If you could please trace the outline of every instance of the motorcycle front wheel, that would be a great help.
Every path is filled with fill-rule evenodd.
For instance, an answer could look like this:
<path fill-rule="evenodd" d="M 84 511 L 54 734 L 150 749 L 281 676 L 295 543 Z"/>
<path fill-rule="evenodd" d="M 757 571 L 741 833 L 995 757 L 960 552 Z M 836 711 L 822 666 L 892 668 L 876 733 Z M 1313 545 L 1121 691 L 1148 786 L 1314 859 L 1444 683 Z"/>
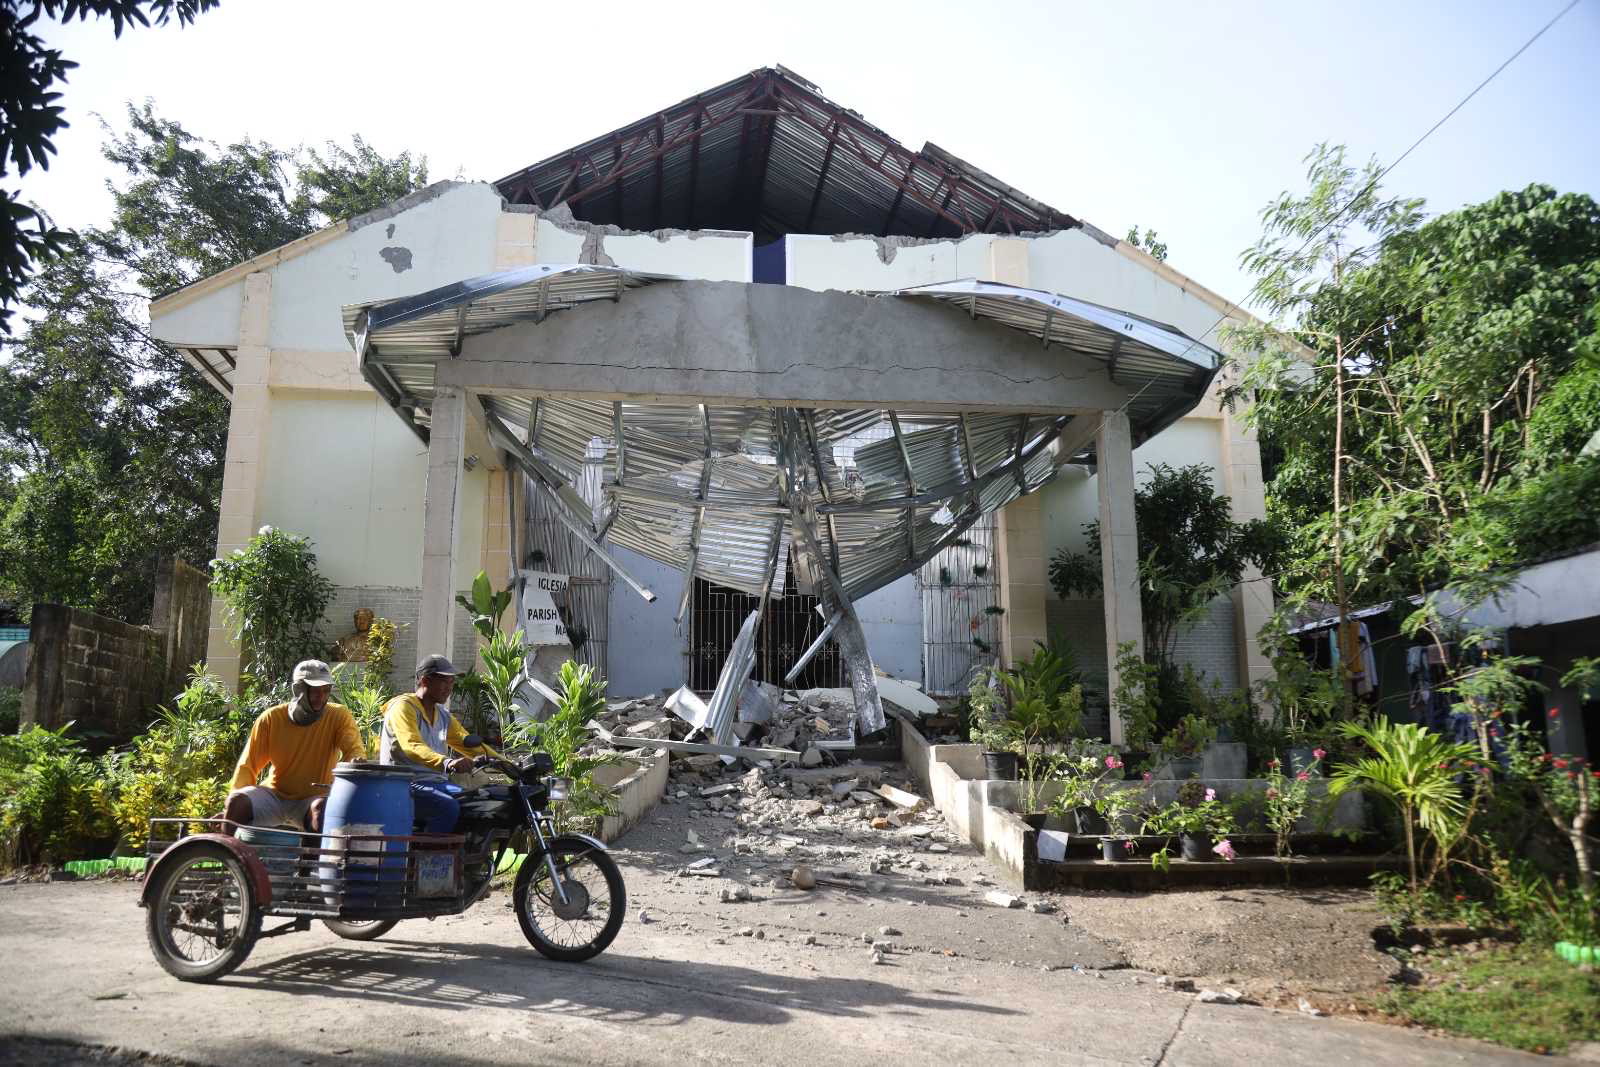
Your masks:
<path fill-rule="evenodd" d="M 605 950 L 618 934 L 626 912 L 625 888 L 620 870 L 607 852 L 579 839 L 558 838 L 550 843 L 548 855 L 553 858 L 566 898 L 557 892 L 546 853 L 535 851 L 526 857 L 518 872 L 513 891 L 513 904 L 523 933 L 538 952 L 551 959 L 567 962 L 585 961 Z"/>

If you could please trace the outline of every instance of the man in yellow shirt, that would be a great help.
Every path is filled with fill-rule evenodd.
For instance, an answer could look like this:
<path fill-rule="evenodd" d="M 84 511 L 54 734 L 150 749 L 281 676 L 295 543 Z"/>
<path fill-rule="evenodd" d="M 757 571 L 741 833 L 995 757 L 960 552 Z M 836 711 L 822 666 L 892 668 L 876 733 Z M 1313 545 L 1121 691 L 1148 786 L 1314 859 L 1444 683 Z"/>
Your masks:
<path fill-rule="evenodd" d="M 458 670 L 442 654 L 431 654 L 417 665 L 415 691 L 397 695 L 385 704 L 379 759 L 381 763 L 407 765 L 436 770 L 441 776 L 472 771 L 474 755 L 499 755 L 485 744 L 468 745 L 466 731 L 451 714 L 448 705 Z M 448 833 L 453 829 L 459 815 L 460 788 L 440 779 L 422 779 L 410 785 L 415 813 L 427 833 Z M 452 759 L 451 751 L 461 754 Z"/>
<path fill-rule="evenodd" d="M 309 659 L 297 665 L 292 676 L 292 702 L 270 708 L 256 719 L 237 765 L 223 817 L 239 825 L 303 827 L 312 832 L 320 831 L 327 790 L 335 766 L 341 760 L 365 759 L 365 752 L 353 716 L 345 706 L 329 701 L 333 679 L 326 662 Z M 257 784 L 262 770 L 272 767 L 264 785 Z"/>

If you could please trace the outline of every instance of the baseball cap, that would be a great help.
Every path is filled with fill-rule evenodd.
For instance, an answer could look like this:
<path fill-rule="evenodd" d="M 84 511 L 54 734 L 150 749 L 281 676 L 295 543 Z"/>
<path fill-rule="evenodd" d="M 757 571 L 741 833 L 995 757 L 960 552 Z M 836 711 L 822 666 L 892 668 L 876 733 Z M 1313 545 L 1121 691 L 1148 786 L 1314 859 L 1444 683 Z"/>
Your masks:
<path fill-rule="evenodd" d="M 454 676 L 459 673 L 455 667 L 447 657 L 441 654 L 431 654 L 423 659 L 417 666 L 415 674 L 419 678 L 429 675 Z"/>
<path fill-rule="evenodd" d="M 328 664 L 319 660 L 307 660 L 301 662 L 295 667 L 292 679 L 294 683 L 304 683 L 308 685 L 323 687 L 332 686 L 333 678 Z"/>

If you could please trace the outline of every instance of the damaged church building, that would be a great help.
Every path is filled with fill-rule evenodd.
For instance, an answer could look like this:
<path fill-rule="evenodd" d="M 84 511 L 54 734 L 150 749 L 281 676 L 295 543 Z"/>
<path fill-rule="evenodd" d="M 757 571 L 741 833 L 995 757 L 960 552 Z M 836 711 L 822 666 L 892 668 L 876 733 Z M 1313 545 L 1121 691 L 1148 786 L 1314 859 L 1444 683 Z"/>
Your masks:
<path fill-rule="evenodd" d="M 793 686 L 851 688 L 861 729 L 882 725 L 878 673 L 942 694 L 960 692 L 973 665 L 1028 655 L 1035 642 L 1063 635 L 1099 685 L 1113 680 L 1118 643 L 1142 644 L 1133 492 L 1152 464 L 1206 464 L 1240 520 L 1265 514 L 1257 442 L 1218 401 L 1221 321 L 1242 311 L 1139 249 L 1026 195 L 932 144 L 912 151 L 784 67 L 758 70 L 492 182 L 440 182 L 375 213 L 341 222 L 159 299 L 150 306 L 154 335 L 179 349 L 231 403 L 217 552 L 225 556 L 267 524 L 310 538 L 336 594 L 323 630 L 336 637 L 361 607 L 402 624 L 394 661 L 402 674 L 420 651 L 470 659 L 477 637 L 456 599 L 481 569 L 497 585 L 533 582 L 522 611 L 604 674 L 618 698 L 687 687 L 710 694 L 732 657 L 754 679 Z M 1231 687 L 1268 673 L 1254 636 L 1272 608 L 1266 584 L 1250 575 L 1183 636 L 1178 655 Z M 1051 554 L 1084 548 L 1084 523 L 1099 519 L 1105 598 L 1058 599 L 1047 581 Z M 216 610 L 207 661 L 224 679 L 237 679 L 238 651 Z"/>

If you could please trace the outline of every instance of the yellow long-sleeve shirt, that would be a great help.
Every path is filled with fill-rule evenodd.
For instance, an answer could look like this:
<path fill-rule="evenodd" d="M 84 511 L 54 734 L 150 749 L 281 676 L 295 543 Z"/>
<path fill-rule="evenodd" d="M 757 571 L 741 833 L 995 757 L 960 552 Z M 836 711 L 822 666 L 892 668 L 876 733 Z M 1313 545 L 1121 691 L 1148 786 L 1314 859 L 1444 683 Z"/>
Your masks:
<path fill-rule="evenodd" d="M 286 799 L 299 799 L 328 792 L 322 784 L 331 783 L 333 770 L 338 761 L 365 758 L 365 751 L 352 715 L 346 707 L 330 701 L 317 721 L 307 726 L 296 725 L 289 717 L 287 704 L 275 706 L 262 713 L 253 725 L 247 743 L 238 761 L 231 788 L 237 789 L 256 784 L 262 770 L 270 764 L 271 770 L 265 785 Z"/>
<path fill-rule="evenodd" d="M 466 733 L 460 722 L 452 717 L 447 708 L 436 707 L 431 715 L 415 693 L 404 693 L 391 698 L 386 705 L 380 757 L 385 763 L 409 763 L 443 771 L 446 749 L 465 755 L 500 755 L 493 748 L 483 744 L 473 747 L 465 745 Z M 441 723 L 437 717 L 441 715 L 447 720 Z M 431 744 L 430 740 L 437 741 L 440 747 Z"/>

